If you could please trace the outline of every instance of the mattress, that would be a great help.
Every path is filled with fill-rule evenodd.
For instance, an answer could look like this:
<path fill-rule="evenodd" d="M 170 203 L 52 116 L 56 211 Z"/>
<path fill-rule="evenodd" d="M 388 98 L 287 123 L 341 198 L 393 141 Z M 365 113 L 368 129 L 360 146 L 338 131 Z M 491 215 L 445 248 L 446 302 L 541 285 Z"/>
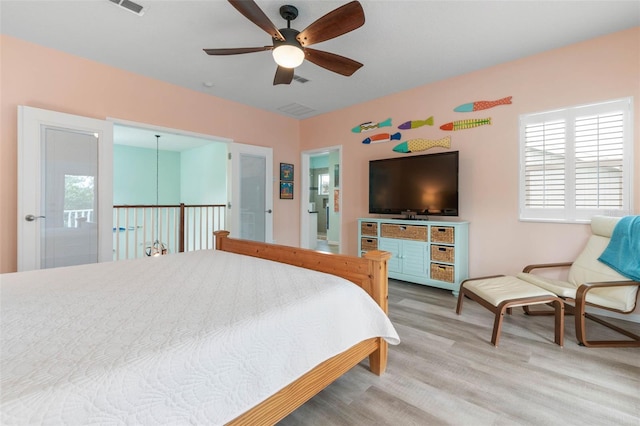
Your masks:
<path fill-rule="evenodd" d="M 224 424 L 267 398 L 323 361 L 368 338 L 382 336 L 391 344 L 399 343 L 397 332 L 379 306 L 360 288 L 336 276 L 260 259 L 219 251 L 205 250 L 150 258 L 0 275 L 0 407 L 2 424 Z"/>

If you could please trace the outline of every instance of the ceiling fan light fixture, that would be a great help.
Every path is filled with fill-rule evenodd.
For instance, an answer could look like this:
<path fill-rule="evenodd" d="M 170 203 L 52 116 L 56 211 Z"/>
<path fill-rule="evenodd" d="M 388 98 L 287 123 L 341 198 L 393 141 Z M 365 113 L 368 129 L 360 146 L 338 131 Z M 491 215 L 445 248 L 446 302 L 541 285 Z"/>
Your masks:
<path fill-rule="evenodd" d="M 364 65 L 356 61 L 333 53 L 309 48 L 309 46 L 335 38 L 361 27 L 365 22 L 364 11 L 359 1 L 353 0 L 337 8 L 317 19 L 300 32 L 291 27 L 291 21 L 298 17 L 298 9 L 291 5 L 282 5 L 279 10 L 281 18 L 287 21 L 287 27 L 278 29 L 254 0 L 229 0 L 232 6 L 248 19 L 271 36 L 273 46 L 237 48 L 203 49 L 209 55 L 234 55 L 271 50 L 274 60 L 278 65 L 272 85 L 289 84 L 293 81 L 295 68 L 307 61 L 333 72 L 348 77 Z"/>
<path fill-rule="evenodd" d="M 300 48 L 294 45 L 290 44 L 282 44 L 273 49 L 272 53 L 275 61 L 279 66 L 287 68 L 295 68 L 302 64 L 303 60 L 304 62 L 305 55 L 304 51 Z"/>

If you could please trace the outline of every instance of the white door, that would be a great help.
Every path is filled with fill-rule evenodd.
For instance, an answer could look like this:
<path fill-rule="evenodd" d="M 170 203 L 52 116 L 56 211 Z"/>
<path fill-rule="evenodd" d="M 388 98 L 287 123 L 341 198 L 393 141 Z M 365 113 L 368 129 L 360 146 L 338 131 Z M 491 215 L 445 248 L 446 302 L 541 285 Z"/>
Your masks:
<path fill-rule="evenodd" d="M 273 242 L 273 210 L 273 155 L 272 148 L 268 148 L 243 144 L 230 143 L 231 166 L 230 168 L 231 198 L 228 205 L 229 215 L 231 219 L 230 230 L 232 237 L 265 242 Z"/>
<path fill-rule="evenodd" d="M 112 260 L 112 152 L 113 138 L 112 123 L 105 121 L 19 105 L 18 113 L 18 271 L 66 266 Z"/>

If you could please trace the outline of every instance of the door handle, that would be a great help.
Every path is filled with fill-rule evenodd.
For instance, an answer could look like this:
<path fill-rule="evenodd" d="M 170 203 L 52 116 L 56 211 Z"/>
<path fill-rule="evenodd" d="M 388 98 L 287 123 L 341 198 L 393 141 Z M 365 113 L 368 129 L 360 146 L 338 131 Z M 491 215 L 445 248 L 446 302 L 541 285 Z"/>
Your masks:
<path fill-rule="evenodd" d="M 45 218 L 45 216 L 37 216 L 30 214 L 29 214 L 25 216 L 25 220 L 31 222 L 36 220 L 37 219 L 41 218 Z"/>
<path fill-rule="evenodd" d="M 268 209 L 267 211 L 266 209 L 266 213 L 272 214 L 270 213 L 272 213 L 272 209 Z"/>

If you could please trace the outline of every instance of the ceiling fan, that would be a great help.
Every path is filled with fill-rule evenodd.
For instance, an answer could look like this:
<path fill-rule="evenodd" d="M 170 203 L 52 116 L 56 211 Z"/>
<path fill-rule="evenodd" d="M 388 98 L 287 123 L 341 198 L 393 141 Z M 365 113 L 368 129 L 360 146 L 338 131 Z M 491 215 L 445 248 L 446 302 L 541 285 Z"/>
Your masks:
<path fill-rule="evenodd" d="M 348 77 L 364 65 L 348 58 L 332 53 L 309 48 L 308 46 L 335 38 L 358 28 L 365 23 L 364 12 L 361 5 L 358 1 L 352 1 L 328 13 L 315 21 L 302 31 L 298 31 L 290 27 L 290 22 L 298 17 L 298 11 L 296 7 L 289 5 L 285 5 L 280 8 L 280 14 L 287 22 L 287 28 L 278 29 L 253 0 L 227 0 L 234 7 L 248 19 L 268 33 L 273 38 L 273 46 L 239 48 L 203 49 L 208 55 L 233 55 L 271 50 L 275 61 L 278 65 L 273 84 L 290 84 L 294 75 L 294 68 L 300 65 L 305 59 L 321 67 Z"/>

